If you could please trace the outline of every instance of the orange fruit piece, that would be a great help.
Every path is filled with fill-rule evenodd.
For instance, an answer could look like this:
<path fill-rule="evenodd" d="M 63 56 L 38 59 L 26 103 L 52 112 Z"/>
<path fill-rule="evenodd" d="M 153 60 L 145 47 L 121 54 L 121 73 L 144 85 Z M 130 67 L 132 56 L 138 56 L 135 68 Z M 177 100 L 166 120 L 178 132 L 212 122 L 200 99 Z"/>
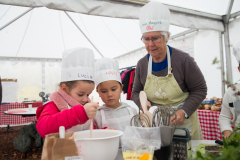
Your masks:
<path fill-rule="evenodd" d="M 150 158 L 149 154 L 146 153 L 142 156 L 141 156 L 139 160 L 149 160 L 149 156 Z"/>

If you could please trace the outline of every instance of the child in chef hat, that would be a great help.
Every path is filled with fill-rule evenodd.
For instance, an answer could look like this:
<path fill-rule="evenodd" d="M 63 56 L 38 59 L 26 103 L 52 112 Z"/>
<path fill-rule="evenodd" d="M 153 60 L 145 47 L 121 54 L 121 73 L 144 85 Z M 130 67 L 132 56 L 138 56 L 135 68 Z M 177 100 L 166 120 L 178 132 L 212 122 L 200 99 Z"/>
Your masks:
<path fill-rule="evenodd" d="M 88 97 L 92 92 L 95 87 L 94 80 L 94 66 L 95 62 L 94 55 L 93 51 L 87 48 L 74 48 L 76 49 L 67 50 L 63 52 L 62 63 L 61 78 L 60 87 L 57 92 L 52 93 L 50 96 L 51 101 L 38 108 L 36 114 L 38 121 L 36 126 L 40 136 L 44 138 L 46 134 L 54 133 L 58 132 L 60 126 L 64 126 L 66 130 L 72 132 L 84 130 L 89 129 L 89 124 L 90 124 L 88 120 L 94 118 L 97 112 L 97 108 L 100 106 L 96 103 L 91 103 Z"/>
<path fill-rule="evenodd" d="M 222 133 L 225 138 L 229 137 L 232 131 L 233 131 L 231 126 L 233 125 L 237 128 L 239 123 L 240 123 L 240 96 L 235 94 L 239 91 L 240 91 L 240 84 L 237 84 L 235 85 L 236 89 L 234 89 L 231 87 L 230 86 L 224 95 L 222 107 L 221 112 L 219 118 L 219 122 L 220 128 Z M 235 56 L 238 63 L 238 69 L 240 73 L 240 42 L 233 46 L 233 53 Z"/>
<path fill-rule="evenodd" d="M 122 90 L 122 85 L 120 76 L 118 63 L 116 60 L 107 58 L 103 58 L 98 60 L 97 60 L 95 64 L 95 82 L 97 91 L 102 100 L 105 104 L 99 107 L 98 110 L 95 120 L 97 122 L 98 128 L 108 127 L 110 128 L 112 127 L 118 130 L 124 131 L 126 126 L 129 126 L 131 118 L 137 113 L 136 109 L 123 102 L 119 102 L 120 97 Z"/>

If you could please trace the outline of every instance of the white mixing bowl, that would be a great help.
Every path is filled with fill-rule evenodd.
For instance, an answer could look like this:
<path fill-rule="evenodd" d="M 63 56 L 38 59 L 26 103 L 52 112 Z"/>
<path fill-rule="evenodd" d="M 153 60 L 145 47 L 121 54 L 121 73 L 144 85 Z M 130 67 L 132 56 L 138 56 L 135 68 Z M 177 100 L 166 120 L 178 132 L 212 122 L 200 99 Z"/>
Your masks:
<path fill-rule="evenodd" d="M 122 137 L 123 132 L 118 130 L 96 129 L 92 131 L 92 138 L 90 138 L 90 131 L 88 130 L 84 131 L 74 132 L 74 137 L 77 148 L 78 148 L 79 156 L 82 156 L 84 160 L 114 160 L 116 157 L 118 152 L 119 144 L 119 139 L 121 135 Z"/>

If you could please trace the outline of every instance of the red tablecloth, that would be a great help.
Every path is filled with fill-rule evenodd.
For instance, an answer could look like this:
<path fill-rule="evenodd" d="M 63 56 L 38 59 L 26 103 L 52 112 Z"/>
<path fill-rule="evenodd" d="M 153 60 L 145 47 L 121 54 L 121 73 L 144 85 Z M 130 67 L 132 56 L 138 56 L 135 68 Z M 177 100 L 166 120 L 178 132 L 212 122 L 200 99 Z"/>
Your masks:
<path fill-rule="evenodd" d="M 28 117 L 23 117 L 20 115 L 11 115 L 3 114 L 5 113 L 3 112 L 11 109 L 26 108 L 29 106 L 27 104 L 23 103 L 9 103 L 11 104 L 6 104 L 0 105 L 0 125 L 16 125 L 32 122 L 36 120 L 36 116 Z M 40 102 L 35 102 L 31 104 L 33 105 L 31 106 L 36 107 L 40 106 L 43 104 Z"/>
<path fill-rule="evenodd" d="M 208 110 L 198 110 L 198 116 L 201 127 L 202 132 L 204 140 L 215 140 L 219 139 L 222 140 L 222 135 L 220 129 L 219 122 L 219 118 L 220 112 L 216 112 Z"/>

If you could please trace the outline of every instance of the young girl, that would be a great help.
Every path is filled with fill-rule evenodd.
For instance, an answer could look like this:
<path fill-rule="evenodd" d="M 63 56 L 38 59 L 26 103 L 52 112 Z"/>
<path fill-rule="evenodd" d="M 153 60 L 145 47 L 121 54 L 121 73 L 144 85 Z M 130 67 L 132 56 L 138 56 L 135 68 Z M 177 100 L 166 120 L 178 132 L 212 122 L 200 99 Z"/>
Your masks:
<path fill-rule="evenodd" d="M 97 91 L 102 100 L 105 104 L 104 105 L 99 107 L 98 110 L 95 120 L 98 126 L 94 126 L 97 128 L 110 127 L 112 127 L 118 130 L 124 131 L 126 127 L 130 125 L 130 121 L 133 116 L 137 113 L 136 109 L 131 107 L 127 104 L 122 102 L 120 103 L 119 101 L 122 90 L 122 86 L 121 81 L 119 70 L 118 63 L 116 60 L 107 58 L 103 58 L 98 60 L 97 60 L 95 64 L 95 81 L 97 89 Z"/>
<path fill-rule="evenodd" d="M 36 126 L 40 136 L 44 138 L 47 134 L 59 132 L 59 127 L 64 126 L 66 130 L 71 132 L 89 129 L 89 121 L 87 120 L 94 118 L 97 112 L 97 108 L 100 106 L 96 103 L 91 103 L 88 97 L 91 93 L 95 87 L 94 82 L 94 55 L 91 49 L 84 48 L 78 48 L 69 50 L 63 52 L 62 65 L 61 76 L 61 80 L 60 87 L 58 91 L 53 93 L 50 97 L 51 101 L 38 108 L 36 114 L 38 121 Z"/>

